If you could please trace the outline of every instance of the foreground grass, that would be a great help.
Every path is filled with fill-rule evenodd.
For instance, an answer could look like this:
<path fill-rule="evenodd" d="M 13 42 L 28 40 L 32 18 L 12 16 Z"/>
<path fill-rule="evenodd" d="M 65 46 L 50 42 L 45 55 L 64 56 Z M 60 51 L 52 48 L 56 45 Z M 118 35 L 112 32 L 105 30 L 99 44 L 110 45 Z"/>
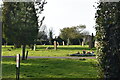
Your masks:
<path fill-rule="evenodd" d="M 96 60 L 94 59 L 78 60 L 80 59 L 27 59 L 29 60 L 21 61 L 20 76 L 22 78 L 97 78 L 97 76 L 98 72 L 97 74 Z M 3 58 L 3 63 L 2 61 L 3 67 L 3 78 L 15 78 L 16 70 L 15 66 L 16 66 L 15 58 Z"/>
<path fill-rule="evenodd" d="M 83 50 L 90 51 L 95 51 L 93 52 L 97 51 L 94 49 L 92 50 L 88 48 L 88 46 L 73 45 L 67 46 L 58 46 L 58 49 L 56 50 L 54 50 L 54 46 L 52 45 L 37 45 L 37 47 L 36 51 L 33 51 L 27 48 L 27 49 L 29 52 L 29 56 L 64 56 L 64 57 L 69 55 L 67 54 L 73 54 L 78 52 L 78 51 L 82 53 Z M 5 56 L 16 56 L 16 54 L 20 54 L 21 52 L 21 48 L 17 49 L 11 49 L 11 46 L 4 47 L 3 45 L 2 50 L 2 55 Z M 50 48 L 46 50 L 47 47 L 48 47 Z"/>

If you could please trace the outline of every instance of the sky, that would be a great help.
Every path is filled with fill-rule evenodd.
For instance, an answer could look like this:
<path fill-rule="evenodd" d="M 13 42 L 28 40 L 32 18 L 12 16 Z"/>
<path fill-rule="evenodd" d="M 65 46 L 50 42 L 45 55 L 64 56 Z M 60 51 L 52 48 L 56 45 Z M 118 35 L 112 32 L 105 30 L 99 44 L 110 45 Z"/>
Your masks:
<path fill-rule="evenodd" d="M 99 1 L 97 0 L 46 0 L 47 2 L 47 3 L 44 7 L 44 12 L 43 10 L 42 15 L 46 16 L 45 17 L 44 23 L 43 24 L 47 26 L 47 29 L 53 28 L 54 34 L 54 36 L 58 36 L 60 32 L 60 29 L 63 29 L 65 27 L 70 27 L 80 25 L 86 25 L 87 28 L 85 29 L 91 33 L 89 34 L 94 33 L 95 35 L 95 28 L 94 30 L 95 24 L 95 14 L 96 10 L 94 6 L 93 8 L 93 5 L 98 5 L 95 2 Z"/>
<path fill-rule="evenodd" d="M 47 29 L 47 30 L 52 29 L 53 29 L 54 35 L 54 36 L 58 36 L 60 33 L 60 29 L 63 29 L 65 27 L 69 27 L 81 25 L 86 25 L 86 30 L 90 32 L 90 34 L 94 33 L 95 35 L 95 28 L 94 30 L 95 24 L 95 14 L 96 10 L 94 6 L 93 8 L 93 5 L 97 6 L 98 5 L 94 2 L 98 2 L 98 0 L 46 0 L 47 2 L 48 3 L 44 6 L 44 10 L 41 15 L 41 16 L 45 16 L 45 21 L 44 19 L 43 25 L 46 25 Z"/>

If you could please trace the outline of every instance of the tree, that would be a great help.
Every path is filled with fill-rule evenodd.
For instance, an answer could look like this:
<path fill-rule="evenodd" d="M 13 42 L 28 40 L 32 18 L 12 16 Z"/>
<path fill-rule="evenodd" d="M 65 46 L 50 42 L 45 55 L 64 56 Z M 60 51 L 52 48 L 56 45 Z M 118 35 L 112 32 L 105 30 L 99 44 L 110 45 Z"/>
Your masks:
<path fill-rule="evenodd" d="M 113 79 L 114 78 L 118 78 L 119 80 L 120 72 L 120 2 L 100 2 L 97 8 L 98 8 L 96 14 L 96 24 L 97 22 L 96 27 L 96 35 L 97 41 L 98 41 L 100 45 L 97 50 L 98 55 L 98 59 L 100 67 L 100 70 L 102 75 L 101 77 L 106 79 L 109 80 Z"/>
<path fill-rule="evenodd" d="M 36 6 L 38 4 L 39 7 L 38 8 L 40 7 L 40 11 L 37 12 L 34 3 L 35 5 L 35 3 L 31 2 L 4 2 L 3 11 L 3 30 L 5 37 L 7 40 L 8 41 L 10 40 L 11 42 L 12 40 L 15 45 L 22 45 L 22 50 L 23 48 L 22 52 L 23 56 L 22 59 L 25 59 L 25 51 L 26 45 L 33 44 L 34 44 L 34 42 L 37 38 L 38 30 L 39 26 L 38 25 L 38 19 L 37 14 L 41 13 L 43 6 L 45 3 L 46 2 L 40 3 L 41 2 L 37 2 L 36 1 Z"/>
<path fill-rule="evenodd" d="M 77 39 L 78 43 L 79 41 L 79 40 L 83 37 L 82 32 L 86 27 L 85 25 L 78 25 L 80 26 L 76 26 L 64 28 L 60 30 L 61 34 L 60 32 L 60 36 L 65 42 L 69 43 L 68 42 L 72 44 L 76 43 L 73 41 Z"/>
<path fill-rule="evenodd" d="M 53 44 L 53 29 L 49 29 L 49 35 L 48 33 L 49 37 L 50 44 Z"/>
<path fill-rule="evenodd" d="M 56 39 L 56 40 L 61 46 L 63 44 L 63 40 L 58 36 Z"/>
<path fill-rule="evenodd" d="M 49 43 L 48 38 L 47 31 L 47 27 L 48 26 L 44 25 L 40 27 L 38 34 L 38 40 L 37 41 L 41 44 L 48 44 Z"/>

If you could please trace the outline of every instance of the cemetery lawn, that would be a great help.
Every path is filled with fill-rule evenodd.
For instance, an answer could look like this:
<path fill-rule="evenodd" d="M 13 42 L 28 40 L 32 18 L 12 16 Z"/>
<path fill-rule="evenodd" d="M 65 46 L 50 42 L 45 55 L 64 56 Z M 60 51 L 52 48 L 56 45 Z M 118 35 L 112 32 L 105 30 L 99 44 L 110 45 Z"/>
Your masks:
<path fill-rule="evenodd" d="M 84 60 L 76 59 L 30 59 L 22 61 L 21 60 L 20 73 L 20 78 L 97 78 L 98 72 L 97 73 L 98 68 L 96 67 L 97 61 L 96 59 L 88 59 Z M 15 78 L 16 70 L 16 63 L 15 58 L 3 58 L 2 60 L 2 64 L 3 78 Z"/>
<path fill-rule="evenodd" d="M 56 56 L 63 57 L 67 57 L 69 53 L 70 54 L 73 54 L 78 52 L 78 50 L 81 54 L 83 50 L 90 51 L 94 51 L 96 54 L 96 49 L 95 48 L 91 49 L 88 48 L 88 45 L 83 46 L 79 45 L 72 45 L 66 46 L 68 45 L 62 46 L 62 45 L 57 47 L 59 48 L 56 50 L 54 50 L 54 46 L 52 45 L 37 45 L 37 47 L 36 51 L 33 51 L 28 48 L 26 50 L 30 51 L 29 52 L 28 56 L 43 56 L 50 57 L 48 56 L 53 57 L 51 56 L 56 57 L 54 56 L 58 57 Z M 10 48 L 14 46 L 6 46 L 8 47 L 2 46 L 2 55 L 5 56 L 16 56 L 16 54 L 21 54 L 22 56 L 21 52 L 21 48 L 15 49 Z M 46 49 L 48 46 L 49 48 L 46 50 Z"/>

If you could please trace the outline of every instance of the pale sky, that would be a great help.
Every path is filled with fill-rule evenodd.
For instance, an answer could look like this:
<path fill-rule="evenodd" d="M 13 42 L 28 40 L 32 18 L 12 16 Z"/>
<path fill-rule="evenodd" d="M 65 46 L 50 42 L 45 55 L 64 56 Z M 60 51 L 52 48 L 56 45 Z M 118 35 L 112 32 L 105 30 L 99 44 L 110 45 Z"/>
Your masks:
<path fill-rule="evenodd" d="M 97 4 L 95 2 L 99 1 L 97 0 L 45 0 L 48 2 L 45 6 L 44 9 L 45 9 L 42 13 L 42 15 L 45 15 L 45 19 L 43 24 L 45 24 L 46 25 L 48 29 L 52 27 L 53 28 L 55 36 L 58 36 L 60 32 L 60 28 L 61 29 L 65 27 L 68 27 L 80 25 L 81 24 L 86 25 L 87 29 L 90 33 L 90 34 L 93 33 L 95 34 L 95 28 L 94 30 L 95 22 L 95 18 L 94 20 L 96 10 L 95 7 L 92 6 Z"/>
<path fill-rule="evenodd" d="M 47 29 L 53 28 L 54 34 L 54 36 L 58 36 L 60 32 L 60 28 L 61 29 L 65 27 L 68 27 L 80 25 L 83 24 L 81 25 L 86 25 L 87 28 L 85 29 L 91 33 L 89 34 L 94 33 L 95 35 L 95 28 L 94 30 L 95 22 L 95 18 L 94 20 L 96 10 L 94 6 L 93 8 L 93 5 L 98 5 L 94 2 L 98 2 L 100 0 L 46 0 L 47 2 L 47 3 L 44 7 L 44 11 L 42 12 L 42 16 L 45 16 L 45 21 L 44 19 L 43 25 L 46 25 L 47 27 Z"/>

